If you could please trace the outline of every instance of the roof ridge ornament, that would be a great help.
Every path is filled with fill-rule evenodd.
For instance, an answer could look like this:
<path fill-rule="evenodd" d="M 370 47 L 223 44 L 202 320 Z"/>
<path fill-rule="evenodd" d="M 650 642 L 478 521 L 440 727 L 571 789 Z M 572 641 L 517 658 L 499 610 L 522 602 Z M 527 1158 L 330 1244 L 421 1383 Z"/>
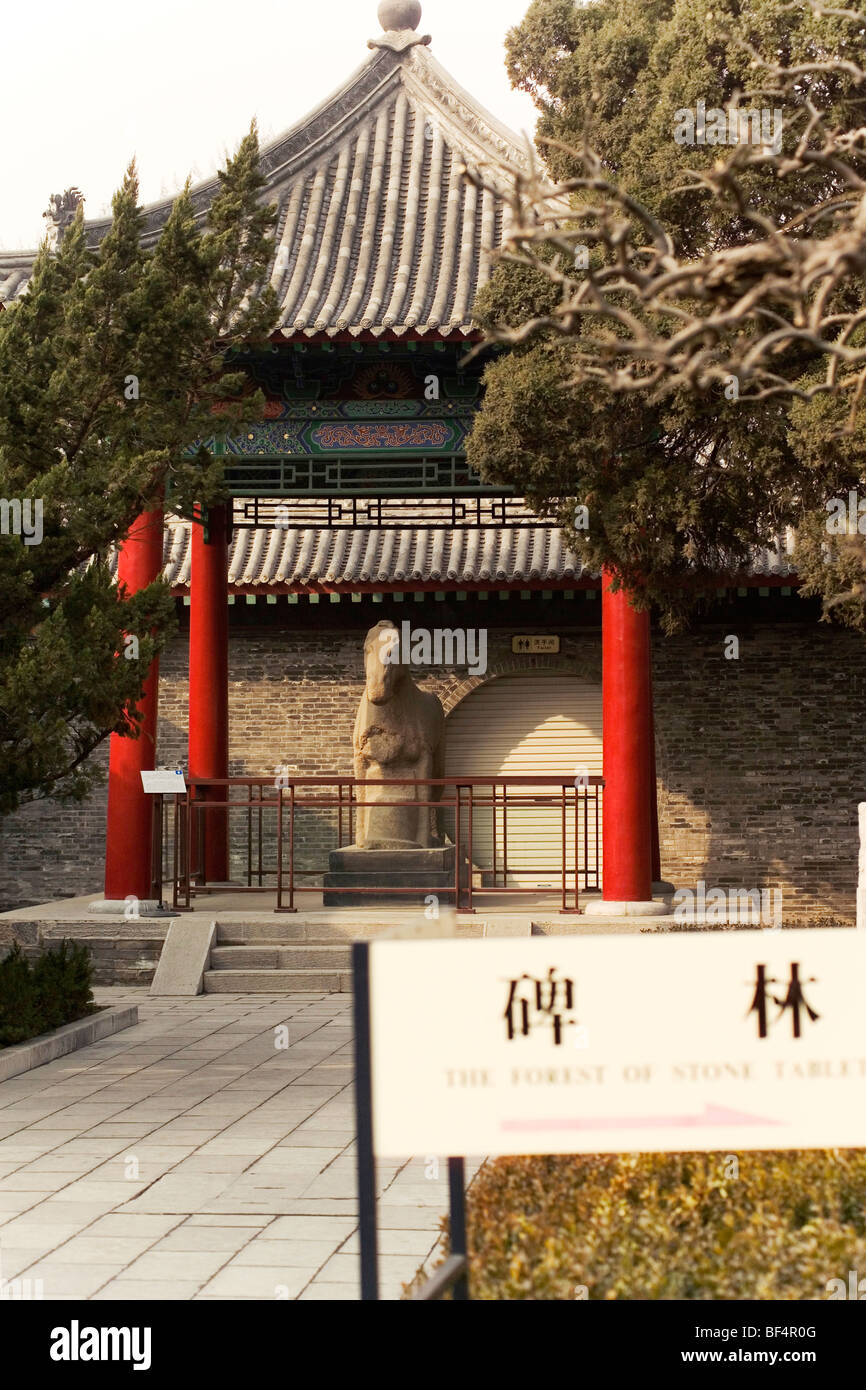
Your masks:
<path fill-rule="evenodd" d="M 367 41 L 370 49 L 388 49 L 399 53 L 417 45 L 430 45 L 431 35 L 420 35 L 416 32 L 421 21 L 422 11 L 420 0 L 380 0 L 378 11 L 379 21 L 384 31 L 383 37 Z"/>
<path fill-rule="evenodd" d="M 74 221 L 77 208 L 85 199 L 78 187 L 74 186 L 59 194 L 52 194 L 49 199 L 49 207 L 42 215 L 47 224 L 46 231 L 50 251 L 57 251 L 64 233 Z"/>

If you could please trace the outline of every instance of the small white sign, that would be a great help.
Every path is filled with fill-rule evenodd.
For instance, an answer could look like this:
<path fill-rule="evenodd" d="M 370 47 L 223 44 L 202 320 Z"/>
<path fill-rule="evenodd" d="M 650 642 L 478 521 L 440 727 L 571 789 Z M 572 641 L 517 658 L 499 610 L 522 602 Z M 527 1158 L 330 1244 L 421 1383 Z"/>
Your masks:
<path fill-rule="evenodd" d="M 142 771 L 141 776 L 144 793 L 151 794 L 165 793 L 170 794 L 183 794 L 187 791 L 183 770 L 165 770 L 161 769 L 154 771 Z"/>
<path fill-rule="evenodd" d="M 560 654 L 561 640 L 558 635 L 520 635 L 512 638 L 512 653 L 517 654 Z"/>
<path fill-rule="evenodd" d="M 853 929 L 813 930 L 371 943 L 370 958 L 374 1148 L 382 1156 L 406 1157 L 434 1152 L 498 1155 L 611 1152 L 866 1147 L 866 1017 L 862 1004 L 866 967 L 866 937 Z"/>

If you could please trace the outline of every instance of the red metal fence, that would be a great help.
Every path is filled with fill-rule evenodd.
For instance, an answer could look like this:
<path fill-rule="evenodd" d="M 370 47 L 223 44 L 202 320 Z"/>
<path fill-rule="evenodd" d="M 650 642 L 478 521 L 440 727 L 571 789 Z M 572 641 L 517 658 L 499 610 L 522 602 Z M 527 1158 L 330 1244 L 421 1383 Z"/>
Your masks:
<path fill-rule="evenodd" d="M 321 895 L 328 864 L 309 860 L 353 843 L 356 813 L 364 804 L 364 787 L 394 788 L 387 805 L 431 809 L 450 838 L 439 843 L 455 845 L 454 883 L 438 895 L 471 913 L 477 898 L 526 893 L 533 889 L 513 883 L 516 872 L 525 878 L 535 872 L 519 833 L 509 832 L 508 814 L 516 810 L 541 810 L 558 815 L 560 824 L 560 864 L 557 872 L 562 913 L 579 912 L 579 892 L 600 888 L 602 779 L 526 776 L 388 780 L 360 783 L 352 777 L 312 777 L 188 779 L 186 795 L 154 799 L 154 896 L 161 899 L 164 887 L 170 882 L 174 909 L 190 909 L 193 896 L 205 893 L 256 893 L 274 887 L 277 912 L 295 912 L 301 895 Z M 208 818 L 222 812 L 229 818 L 234 876 L 245 882 L 207 883 L 204 871 Z M 328 898 L 416 899 L 430 893 L 429 887 L 404 883 L 399 887 L 327 887 Z M 478 866 L 473 861 L 473 840 L 478 840 L 481 821 L 493 831 L 485 836 L 485 854 L 492 854 L 492 863 Z M 550 877 L 549 865 L 539 873 Z M 299 843 L 305 851 L 299 863 Z"/>

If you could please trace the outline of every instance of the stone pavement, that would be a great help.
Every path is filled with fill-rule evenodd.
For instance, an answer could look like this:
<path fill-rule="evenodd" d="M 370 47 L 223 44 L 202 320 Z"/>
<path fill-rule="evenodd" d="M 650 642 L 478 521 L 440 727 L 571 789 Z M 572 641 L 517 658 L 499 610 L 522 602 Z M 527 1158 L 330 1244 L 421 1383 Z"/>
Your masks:
<path fill-rule="evenodd" d="M 14 1280 L 41 1280 L 45 1299 L 240 1299 L 355 1300 L 359 1295 L 350 995 L 208 995 L 189 1000 L 151 999 L 144 988 L 95 990 L 98 1003 L 137 1002 L 139 1025 L 0 1085 L 0 1273 L 4 1290 Z M 430 1160 L 379 1162 L 380 1295 L 394 1300 L 437 1248 L 439 1220 L 447 1208 L 447 1162 L 441 1157 L 436 1177 Z"/>

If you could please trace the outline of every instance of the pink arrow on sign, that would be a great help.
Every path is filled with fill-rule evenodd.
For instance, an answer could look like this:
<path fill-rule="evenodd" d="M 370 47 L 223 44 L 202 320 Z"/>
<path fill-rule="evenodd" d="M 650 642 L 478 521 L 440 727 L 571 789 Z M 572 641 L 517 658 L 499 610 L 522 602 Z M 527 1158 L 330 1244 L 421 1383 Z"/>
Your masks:
<path fill-rule="evenodd" d="M 707 1105 L 703 1113 L 698 1115 L 667 1116 L 581 1117 L 541 1120 L 509 1120 L 502 1123 L 502 1130 L 513 1132 L 526 1132 L 566 1130 L 643 1129 L 689 1127 L 693 1128 L 761 1125 L 782 1126 L 785 1122 L 767 1117 L 758 1117 L 713 1105 Z"/>

